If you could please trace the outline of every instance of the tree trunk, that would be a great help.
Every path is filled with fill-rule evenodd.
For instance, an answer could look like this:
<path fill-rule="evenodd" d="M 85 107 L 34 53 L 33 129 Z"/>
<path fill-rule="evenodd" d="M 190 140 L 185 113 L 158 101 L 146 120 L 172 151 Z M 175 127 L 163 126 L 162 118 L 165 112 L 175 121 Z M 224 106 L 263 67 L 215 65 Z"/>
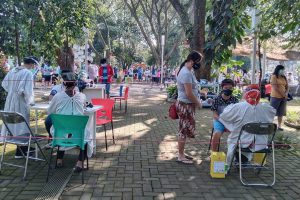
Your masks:
<path fill-rule="evenodd" d="M 169 0 L 173 7 L 175 9 L 179 16 L 181 20 L 182 27 L 184 28 L 185 33 L 188 40 L 191 39 L 192 36 L 191 29 L 193 26 L 190 22 L 188 12 L 185 8 L 180 2 L 180 0 Z M 198 1 L 204 1 L 202 0 L 195 0 Z"/>
<path fill-rule="evenodd" d="M 31 55 L 32 53 L 32 46 L 33 32 L 33 28 L 34 22 L 31 18 L 30 28 L 29 39 L 28 50 L 28 54 Z"/>
<path fill-rule="evenodd" d="M 18 64 L 20 67 L 21 63 L 20 51 L 19 46 L 19 32 L 17 23 L 15 23 L 15 38 L 16 52 L 17 57 L 18 61 Z"/>
<path fill-rule="evenodd" d="M 20 52 L 19 45 L 20 40 L 19 29 L 17 19 L 17 13 L 15 9 L 14 11 L 15 27 L 15 37 L 16 53 L 19 67 L 21 64 Z"/>
<path fill-rule="evenodd" d="M 195 0 L 194 3 L 194 27 L 192 40 L 191 47 L 192 49 L 197 51 L 203 54 L 204 56 L 203 50 L 204 52 L 205 42 L 205 27 L 206 7 L 206 0 Z M 210 76 L 211 66 L 205 66 L 205 58 L 203 58 L 202 61 L 200 70 L 195 71 L 196 78 L 199 80 L 201 78 L 210 80 Z"/>

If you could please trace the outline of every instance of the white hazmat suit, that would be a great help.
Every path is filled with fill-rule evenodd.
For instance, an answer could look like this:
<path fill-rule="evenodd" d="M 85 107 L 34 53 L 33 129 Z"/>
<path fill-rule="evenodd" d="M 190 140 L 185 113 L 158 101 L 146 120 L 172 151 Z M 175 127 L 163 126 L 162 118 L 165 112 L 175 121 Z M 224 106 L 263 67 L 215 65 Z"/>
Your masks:
<path fill-rule="evenodd" d="M 17 112 L 22 114 L 27 122 L 29 123 L 30 111 L 30 104 L 34 103 L 33 80 L 32 72 L 27 69 L 23 66 L 18 67 L 14 68 L 7 74 L 2 82 L 2 87 L 8 92 L 5 104 L 4 111 Z M 9 127 L 15 135 L 20 135 L 28 132 L 27 128 L 26 128 L 24 123 L 20 124 L 17 124 Z M 2 141 L 5 135 L 6 129 L 3 124 L 2 128 L 0 141 Z"/>
<path fill-rule="evenodd" d="M 264 103 L 260 103 L 256 105 L 252 105 L 245 101 L 236 104 L 232 104 L 226 107 L 221 115 L 220 114 L 219 120 L 230 132 L 227 141 L 228 148 L 227 155 L 227 161 L 228 167 L 235 153 L 234 151 L 237 145 L 237 142 L 240 131 L 243 126 L 248 123 L 272 123 L 275 117 L 276 111 L 273 107 L 268 104 Z M 241 136 L 241 148 L 246 148 L 255 140 L 256 145 L 250 150 L 257 151 L 265 148 L 267 144 L 267 139 L 268 139 L 266 135 L 256 135 L 244 133 Z"/>

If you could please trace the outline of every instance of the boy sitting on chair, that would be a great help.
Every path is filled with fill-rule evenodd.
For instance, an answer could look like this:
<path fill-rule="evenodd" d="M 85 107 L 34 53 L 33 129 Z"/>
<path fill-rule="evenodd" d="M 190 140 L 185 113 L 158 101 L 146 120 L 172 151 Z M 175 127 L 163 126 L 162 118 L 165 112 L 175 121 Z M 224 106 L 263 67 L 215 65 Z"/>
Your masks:
<path fill-rule="evenodd" d="M 219 116 L 228 105 L 238 103 L 238 99 L 236 97 L 232 96 L 234 84 L 233 80 L 229 79 L 224 79 L 221 83 L 222 92 L 215 98 L 213 103 L 211 109 L 213 112 L 213 126 L 214 132 L 213 134 L 211 148 L 213 152 L 218 151 L 218 147 L 220 139 L 225 129 L 224 125 L 219 121 Z"/>
<path fill-rule="evenodd" d="M 244 96 L 245 101 L 235 104 L 229 106 L 225 108 L 222 114 L 220 115 L 219 120 L 230 132 L 227 141 L 228 146 L 227 157 L 227 162 L 229 168 L 233 158 L 237 144 L 238 137 L 243 126 L 248 123 L 260 123 L 258 122 L 267 123 L 272 123 L 276 114 L 276 110 L 271 106 L 267 103 L 259 103 L 261 95 L 257 84 L 253 84 L 248 86 L 245 91 Z M 252 134 L 245 134 L 243 133 L 241 138 L 242 144 L 242 148 L 250 147 L 255 138 L 256 145 L 253 147 L 255 151 L 257 151 L 265 148 L 267 144 L 267 135 L 262 135 L 256 136 Z M 251 159 L 251 154 L 245 154 L 249 162 Z"/>

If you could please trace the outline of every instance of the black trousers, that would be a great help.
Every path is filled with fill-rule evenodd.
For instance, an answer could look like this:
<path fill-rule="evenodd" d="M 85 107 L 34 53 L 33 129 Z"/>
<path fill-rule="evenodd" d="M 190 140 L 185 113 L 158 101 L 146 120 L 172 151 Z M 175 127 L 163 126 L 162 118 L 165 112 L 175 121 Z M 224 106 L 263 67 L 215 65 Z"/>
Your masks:
<path fill-rule="evenodd" d="M 15 155 L 18 156 L 22 156 L 21 150 L 23 152 L 25 155 L 26 157 L 28 146 L 18 146 L 20 147 L 21 151 L 20 152 L 19 148 L 16 149 L 16 151 Z M 31 147 L 30 150 L 31 151 L 35 149 Z"/>
<path fill-rule="evenodd" d="M 83 155 L 83 159 L 86 159 L 87 155 L 87 143 L 85 146 L 85 150 L 80 150 L 80 152 L 78 156 L 78 160 L 80 161 L 84 161 L 82 159 L 82 153 Z M 65 151 L 58 151 L 57 154 L 57 158 L 59 159 L 63 159 Z"/>

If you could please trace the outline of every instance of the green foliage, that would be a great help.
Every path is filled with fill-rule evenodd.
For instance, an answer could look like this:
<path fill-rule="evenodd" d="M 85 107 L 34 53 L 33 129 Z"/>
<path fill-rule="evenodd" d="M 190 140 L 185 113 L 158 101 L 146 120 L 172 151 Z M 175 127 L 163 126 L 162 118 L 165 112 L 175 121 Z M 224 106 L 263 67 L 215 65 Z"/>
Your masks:
<path fill-rule="evenodd" d="M 142 38 L 135 21 L 131 15 L 129 10 L 124 5 L 122 1 L 113 1 L 109 3 L 103 0 L 98 0 L 100 1 L 95 1 L 92 5 L 96 12 L 93 14 L 91 22 L 91 28 L 94 33 L 93 38 L 93 45 L 97 52 L 99 57 L 110 52 L 115 58 L 116 62 L 120 65 L 125 68 L 129 66 L 135 62 L 145 62 L 144 52 L 144 48 L 140 48 L 140 42 Z"/>
<path fill-rule="evenodd" d="M 207 41 L 205 45 L 205 61 L 206 65 L 210 66 L 214 60 L 215 65 L 219 66 L 223 63 L 228 61 L 232 55 L 230 48 L 231 46 L 235 47 L 237 43 L 242 43 L 242 38 L 245 34 L 245 30 L 250 28 L 250 17 L 245 11 L 250 5 L 252 7 L 253 1 L 249 0 L 241 1 L 237 0 L 233 1 L 221 0 L 213 0 L 212 5 L 213 9 L 211 13 L 207 18 L 206 22 L 209 26 L 209 30 L 208 37 Z"/>
<path fill-rule="evenodd" d="M 289 136 L 285 136 L 284 134 L 277 134 L 275 137 L 275 141 L 280 144 L 291 144 L 292 142 Z"/>
<path fill-rule="evenodd" d="M 147 58 L 146 63 L 151 66 L 155 65 L 156 61 L 153 55 L 152 54 Z"/>
<path fill-rule="evenodd" d="M 284 37 L 284 38 L 288 43 L 287 47 L 296 47 L 300 45 L 300 31 L 299 27 L 300 21 L 299 13 L 300 7 L 300 1 L 296 0 L 259 0 L 258 7 L 260 11 L 259 15 L 262 17 L 258 26 L 259 28 L 259 36 L 262 40 L 266 40 L 273 37 L 278 36 Z"/>
<path fill-rule="evenodd" d="M 251 68 L 251 59 L 249 57 L 245 56 L 232 56 L 232 59 L 239 61 L 242 61 L 243 63 L 242 65 L 238 66 L 240 68 L 244 70 L 249 71 Z"/>
<path fill-rule="evenodd" d="M 294 111 L 288 111 L 287 114 L 287 121 L 292 124 L 296 125 L 300 125 L 300 120 L 299 115 L 300 117 L 300 112 Z"/>
<path fill-rule="evenodd" d="M 243 95 L 241 90 L 238 88 L 234 88 L 233 92 L 233 96 L 234 96 L 239 100 L 241 100 Z"/>
<path fill-rule="evenodd" d="M 88 27 L 90 19 L 89 15 L 91 0 L 81 1 L 83 0 L 38 0 L 16 1 L 8 0 L 0 5 L 0 21 L 1 25 L 0 32 L 0 45 L 5 53 L 8 55 L 17 55 L 17 49 L 20 53 L 20 57 L 31 54 L 38 56 L 43 56 L 47 59 L 53 59 L 55 56 L 55 49 L 61 46 L 63 41 L 67 39 L 70 43 L 81 38 L 83 34 L 82 28 L 85 26 Z M 19 50 L 15 45 L 17 31 L 19 36 Z"/>
<path fill-rule="evenodd" d="M 177 87 L 176 85 L 171 85 L 173 86 L 169 86 L 166 90 L 167 90 L 168 97 L 171 98 L 177 96 L 178 92 Z"/>
<path fill-rule="evenodd" d="M 1 87 L 0 88 L 0 109 L 1 111 L 4 107 L 7 94 L 5 90 Z M 3 67 L 1 65 L 0 67 L 0 82 L 2 83 L 3 80 L 6 74 L 6 73 Z"/>
<path fill-rule="evenodd" d="M 215 66 L 216 69 L 217 67 L 219 71 L 220 72 L 224 73 L 226 77 L 227 78 L 231 78 L 232 74 L 233 75 L 236 77 L 240 77 L 243 75 L 239 72 L 239 68 L 245 63 L 241 60 L 237 60 L 239 61 L 235 60 L 232 59 L 230 60 L 226 63 L 225 63 L 218 68 L 219 67 Z M 227 71 L 229 68 L 231 72 L 229 75 L 227 72 Z"/>

